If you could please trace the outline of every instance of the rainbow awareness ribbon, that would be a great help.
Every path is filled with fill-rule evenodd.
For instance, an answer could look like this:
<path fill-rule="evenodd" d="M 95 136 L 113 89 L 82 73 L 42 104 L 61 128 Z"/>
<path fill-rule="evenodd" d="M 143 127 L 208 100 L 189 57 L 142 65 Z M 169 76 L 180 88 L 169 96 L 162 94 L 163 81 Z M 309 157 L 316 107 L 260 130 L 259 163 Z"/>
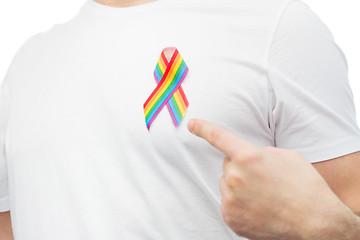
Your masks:
<path fill-rule="evenodd" d="M 189 104 L 181 85 L 188 72 L 188 68 L 178 51 L 175 47 L 168 47 L 163 49 L 154 71 L 154 77 L 157 84 L 156 87 L 143 105 L 146 124 L 148 131 L 152 123 L 161 110 L 166 105 L 176 128 L 178 127 L 186 111 Z"/>

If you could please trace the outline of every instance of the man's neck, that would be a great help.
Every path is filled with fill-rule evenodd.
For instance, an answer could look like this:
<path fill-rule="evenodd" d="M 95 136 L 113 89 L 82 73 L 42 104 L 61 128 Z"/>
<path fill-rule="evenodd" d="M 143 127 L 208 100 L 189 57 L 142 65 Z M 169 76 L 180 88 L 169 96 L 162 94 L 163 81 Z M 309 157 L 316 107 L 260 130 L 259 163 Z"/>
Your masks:
<path fill-rule="evenodd" d="M 93 0 L 96 2 L 107 6 L 114 7 L 128 7 L 140 5 L 156 1 L 157 0 Z"/>

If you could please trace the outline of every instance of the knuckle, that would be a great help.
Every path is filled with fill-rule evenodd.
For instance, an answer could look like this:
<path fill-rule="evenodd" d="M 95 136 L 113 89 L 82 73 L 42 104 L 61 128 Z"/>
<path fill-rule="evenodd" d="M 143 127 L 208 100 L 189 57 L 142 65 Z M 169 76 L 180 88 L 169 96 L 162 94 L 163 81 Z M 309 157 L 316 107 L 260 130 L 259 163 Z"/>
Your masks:
<path fill-rule="evenodd" d="M 229 213 L 228 206 L 225 200 L 225 198 L 222 198 L 221 204 L 220 209 L 221 207 L 221 212 L 224 219 L 224 220 L 228 218 L 229 214 L 227 213 Z"/>
<path fill-rule="evenodd" d="M 223 206 L 225 210 L 231 209 L 235 204 L 236 201 L 235 198 L 232 194 L 226 193 L 223 195 L 222 202 Z"/>
<path fill-rule="evenodd" d="M 216 145 L 218 140 L 219 140 L 220 136 L 220 132 L 215 130 L 211 130 L 209 134 L 209 139 L 208 139 L 210 144 L 212 145 Z"/>
<path fill-rule="evenodd" d="M 229 172 L 228 175 L 228 182 L 229 186 L 234 187 L 236 187 L 240 185 L 240 183 L 241 185 L 243 181 L 242 178 L 239 176 L 240 175 L 234 172 Z"/>
<path fill-rule="evenodd" d="M 220 206 L 222 217 L 225 223 L 229 226 L 234 230 L 240 230 L 239 227 L 239 226 L 243 225 L 242 222 L 243 222 L 241 217 L 236 217 L 241 213 L 240 209 L 237 208 L 235 212 L 233 207 L 227 203 L 227 199 L 225 198 L 223 198 Z M 235 213 L 236 211 L 236 215 Z"/>
<path fill-rule="evenodd" d="M 222 213 L 222 217 L 223 217 L 225 223 L 230 226 L 230 227 L 235 225 L 236 222 L 233 216 L 228 212 L 224 212 L 226 213 Z"/>
<path fill-rule="evenodd" d="M 223 175 L 220 180 L 219 185 L 220 190 L 223 195 L 224 191 L 223 193 L 224 189 L 225 184 L 226 184 L 224 175 Z"/>
<path fill-rule="evenodd" d="M 222 214 L 225 214 L 227 210 L 227 207 L 224 201 L 224 198 L 222 198 L 220 207 Z"/>

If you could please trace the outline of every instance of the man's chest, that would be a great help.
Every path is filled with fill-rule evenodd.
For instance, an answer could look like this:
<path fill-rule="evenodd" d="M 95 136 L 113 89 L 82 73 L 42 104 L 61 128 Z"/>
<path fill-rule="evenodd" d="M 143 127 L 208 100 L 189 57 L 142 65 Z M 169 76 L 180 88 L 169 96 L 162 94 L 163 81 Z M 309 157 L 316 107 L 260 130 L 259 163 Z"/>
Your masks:
<path fill-rule="evenodd" d="M 249 48 L 253 36 L 246 31 L 233 32 L 228 29 L 222 29 L 223 23 L 211 22 L 216 26 L 209 27 L 201 21 L 190 25 L 174 19 L 171 24 L 167 23 L 160 27 L 151 27 L 137 31 L 139 22 L 113 31 L 106 29 L 99 30 L 100 37 L 90 33 L 78 39 L 62 43 L 57 42 L 58 46 L 41 52 L 42 57 L 36 59 L 36 66 L 27 73 L 28 81 L 23 81 L 22 88 L 14 91 L 20 96 L 14 106 L 14 136 L 24 141 L 35 132 L 39 135 L 44 135 L 44 139 L 51 137 L 48 130 L 62 125 L 65 131 L 74 131 L 73 126 L 67 129 L 66 124 L 77 124 L 81 128 L 85 127 L 88 131 L 101 132 L 105 126 L 123 137 L 135 136 L 139 139 L 148 139 L 148 136 L 160 136 L 162 140 L 179 143 L 186 141 L 188 136 L 186 124 L 190 118 L 201 118 L 223 126 L 241 136 L 268 145 L 271 138 L 268 126 L 268 86 L 263 63 L 263 52 L 255 47 Z M 174 112 L 166 100 L 156 116 L 149 130 L 147 128 L 144 104 L 159 85 L 154 76 L 162 50 L 167 47 L 176 47 L 187 67 L 187 73 L 180 85 L 188 104 L 177 127 L 174 123 Z M 258 135 L 263 131 L 265 139 Z"/>

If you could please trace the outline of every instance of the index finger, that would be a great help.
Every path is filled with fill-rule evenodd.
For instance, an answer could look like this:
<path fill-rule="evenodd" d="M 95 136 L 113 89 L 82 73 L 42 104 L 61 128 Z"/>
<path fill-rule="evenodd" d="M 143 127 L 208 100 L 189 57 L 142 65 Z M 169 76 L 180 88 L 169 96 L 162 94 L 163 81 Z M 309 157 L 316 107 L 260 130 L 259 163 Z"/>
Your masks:
<path fill-rule="evenodd" d="M 201 119 L 191 119 L 188 123 L 188 128 L 190 132 L 204 139 L 212 145 L 221 151 L 228 156 L 234 156 L 235 153 L 242 149 L 243 150 L 245 149 L 251 151 L 256 151 L 260 149 L 259 147 L 238 137 L 229 131 L 222 127 Z"/>

